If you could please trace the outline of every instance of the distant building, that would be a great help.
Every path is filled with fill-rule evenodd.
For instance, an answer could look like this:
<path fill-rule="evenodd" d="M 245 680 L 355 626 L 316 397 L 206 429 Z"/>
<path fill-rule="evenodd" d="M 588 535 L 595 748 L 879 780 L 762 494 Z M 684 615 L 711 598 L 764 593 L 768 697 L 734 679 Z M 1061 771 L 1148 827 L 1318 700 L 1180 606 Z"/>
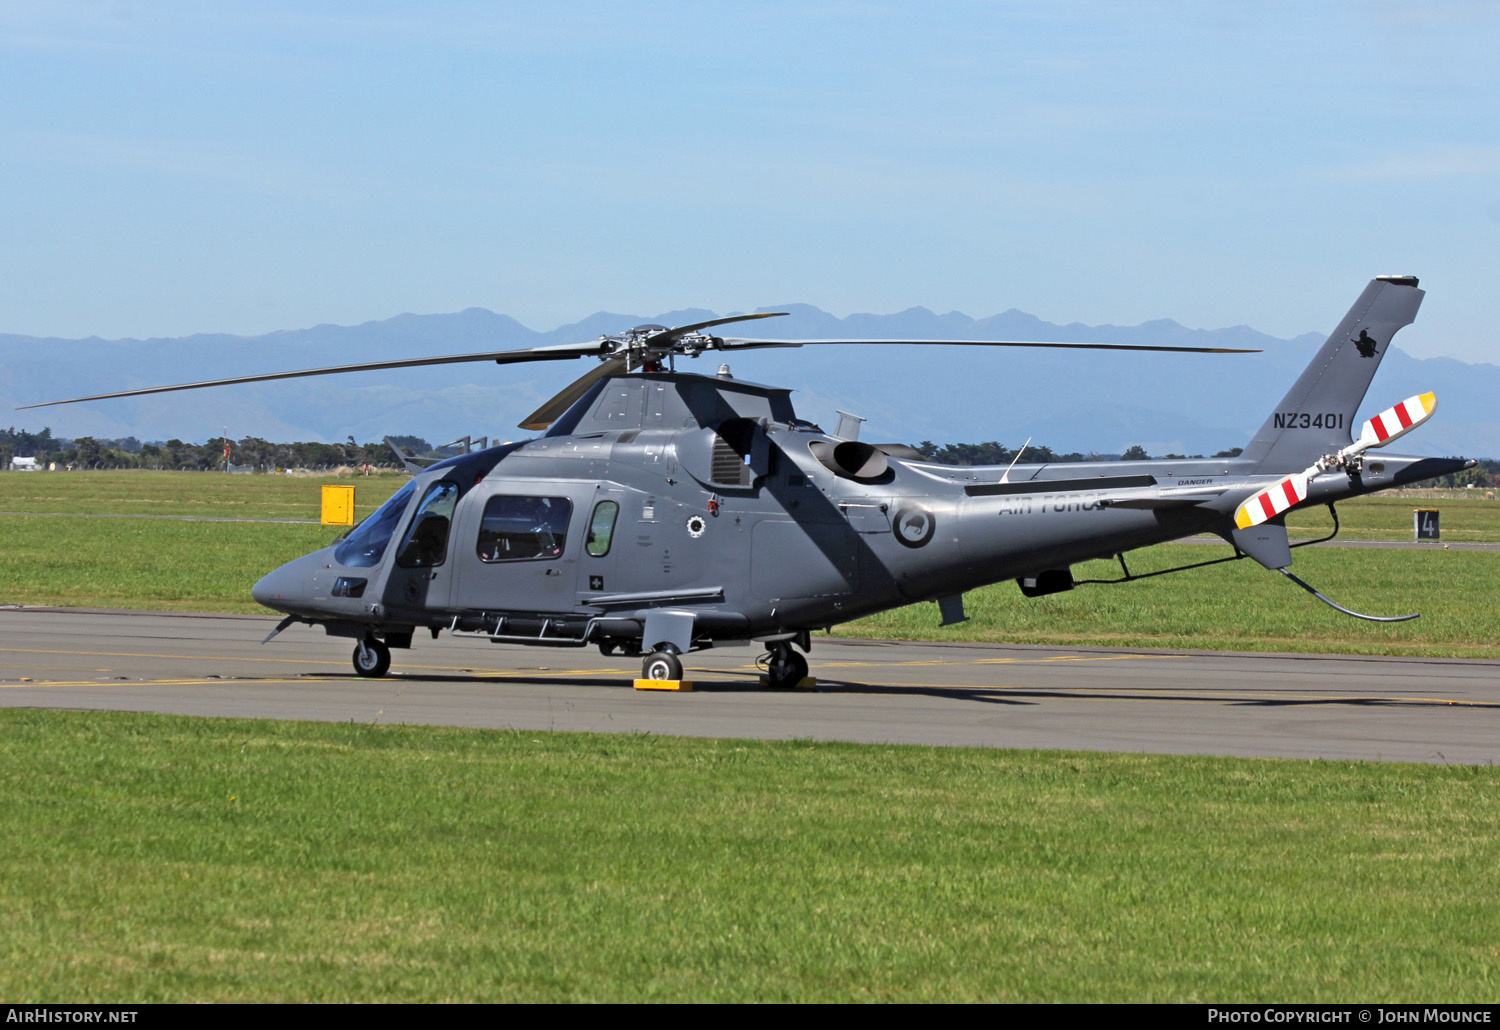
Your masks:
<path fill-rule="evenodd" d="M 38 459 L 34 457 L 16 457 L 11 460 L 10 469 L 16 471 L 34 471 L 39 470 Z"/>

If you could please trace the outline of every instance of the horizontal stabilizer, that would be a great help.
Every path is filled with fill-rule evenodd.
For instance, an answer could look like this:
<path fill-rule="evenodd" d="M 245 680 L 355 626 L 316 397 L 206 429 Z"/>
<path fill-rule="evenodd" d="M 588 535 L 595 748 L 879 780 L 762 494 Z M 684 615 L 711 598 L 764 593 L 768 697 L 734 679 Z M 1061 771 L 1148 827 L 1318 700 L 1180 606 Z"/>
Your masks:
<path fill-rule="evenodd" d="M 1132 496 L 1128 495 L 1102 498 L 1101 502 L 1104 506 L 1137 510 L 1160 510 L 1185 508 L 1215 502 L 1228 488 L 1219 488 L 1208 490 L 1198 489 L 1180 492 L 1164 492 L 1153 495 Z"/>

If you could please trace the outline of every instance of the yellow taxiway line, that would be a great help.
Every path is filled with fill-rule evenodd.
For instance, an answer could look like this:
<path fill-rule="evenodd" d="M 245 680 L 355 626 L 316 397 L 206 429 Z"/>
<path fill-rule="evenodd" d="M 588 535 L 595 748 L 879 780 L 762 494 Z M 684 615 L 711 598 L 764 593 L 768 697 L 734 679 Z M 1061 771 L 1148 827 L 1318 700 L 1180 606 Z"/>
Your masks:
<path fill-rule="evenodd" d="M 1095 700 L 1141 703 L 1178 703 L 1211 704 L 1234 700 L 1267 700 L 1341 706 L 1357 701 L 1379 704 L 1407 704 L 1494 707 L 1491 703 L 1428 697 L 1374 697 L 1367 695 L 1295 694 L 1154 687 L 1086 686 L 1054 687 L 952 684 L 885 680 L 874 684 L 849 684 L 856 689 L 846 690 L 825 679 L 820 693 L 856 693 L 860 687 L 915 689 L 973 690 L 975 699 L 1002 700 L 1011 692 L 1086 694 Z M 943 659 L 880 662 L 871 660 L 819 663 L 819 670 L 992 665 L 1022 665 L 1133 660 L 1169 661 L 1189 656 L 1174 654 L 1123 654 L 1115 655 L 1055 655 L 1037 658 Z M 311 674 L 276 678 L 193 678 L 0 682 L 0 688 L 98 687 L 113 684 L 137 686 L 215 686 L 251 682 L 261 684 L 345 681 L 345 677 L 333 678 Z M 598 679 L 631 678 L 632 669 L 566 668 L 537 667 L 523 670 L 491 671 L 455 665 L 422 665 L 402 663 L 397 668 L 422 672 L 467 673 L 483 680 L 518 681 L 576 676 Z M 286 664 L 287 658 L 254 658 L 227 656 L 21 648 L 0 648 L 0 654 L 66 655 L 76 657 L 120 657 Z M 760 668 L 752 663 L 729 669 L 694 669 L 694 676 L 737 680 L 758 673 Z M 296 659 L 299 665 L 347 666 L 343 660 Z M 1149 697 L 1122 696 L 1132 693 L 1158 695 Z M 64 671 L 110 671 L 68 668 Z M 389 675 L 385 680 L 396 681 L 402 677 Z"/>

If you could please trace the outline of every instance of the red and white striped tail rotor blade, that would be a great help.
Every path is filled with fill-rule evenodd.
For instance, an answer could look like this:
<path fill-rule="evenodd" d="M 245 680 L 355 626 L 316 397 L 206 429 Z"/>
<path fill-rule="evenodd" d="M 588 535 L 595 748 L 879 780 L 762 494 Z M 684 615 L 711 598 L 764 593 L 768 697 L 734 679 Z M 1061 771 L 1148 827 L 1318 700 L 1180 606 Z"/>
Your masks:
<path fill-rule="evenodd" d="M 1381 447 L 1416 428 L 1430 418 L 1436 409 L 1435 393 L 1429 392 L 1408 398 L 1363 423 L 1360 438 L 1349 447 L 1316 463 L 1304 472 L 1286 477 L 1249 498 L 1236 512 L 1235 521 L 1237 528 L 1244 529 L 1259 525 L 1274 518 L 1307 499 L 1310 480 L 1320 473 L 1344 466 L 1345 461 L 1370 448 Z"/>
<path fill-rule="evenodd" d="M 1411 397 L 1377 415 L 1364 423 L 1361 433 L 1352 450 L 1357 453 L 1369 448 L 1381 447 L 1411 431 L 1431 417 L 1436 408 L 1435 393 L 1430 392 Z"/>
<path fill-rule="evenodd" d="M 1244 529 L 1259 525 L 1283 513 L 1308 498 L 1309 474 L 1305 472 L 1286 477 L 1269 487 L 1255 494 L 1237 509 L 1235 520 L 1237 528 Z"/>

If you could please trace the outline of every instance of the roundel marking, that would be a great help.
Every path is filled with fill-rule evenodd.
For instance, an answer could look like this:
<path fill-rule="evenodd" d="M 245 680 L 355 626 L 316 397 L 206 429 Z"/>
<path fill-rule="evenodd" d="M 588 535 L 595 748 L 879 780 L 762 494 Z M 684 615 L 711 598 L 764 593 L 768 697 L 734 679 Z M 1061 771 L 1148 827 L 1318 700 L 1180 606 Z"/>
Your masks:
<path fill-rule="evenodd" d="M 895 519 L 895 534 L 897 541 L 908 547 L 917 548 L 925 545 L 931 540 L 935 532 L 936 522 L 934 514 L 921 506 L 913 505 L 898 509 Z"/>
<path fill-rule="evenodd" d="M 690 536 L 694 539 L 701 538 L 706 530 L 706 522 L 701 515 L 693 514 L 688 520 L 686 525 Z"/>

